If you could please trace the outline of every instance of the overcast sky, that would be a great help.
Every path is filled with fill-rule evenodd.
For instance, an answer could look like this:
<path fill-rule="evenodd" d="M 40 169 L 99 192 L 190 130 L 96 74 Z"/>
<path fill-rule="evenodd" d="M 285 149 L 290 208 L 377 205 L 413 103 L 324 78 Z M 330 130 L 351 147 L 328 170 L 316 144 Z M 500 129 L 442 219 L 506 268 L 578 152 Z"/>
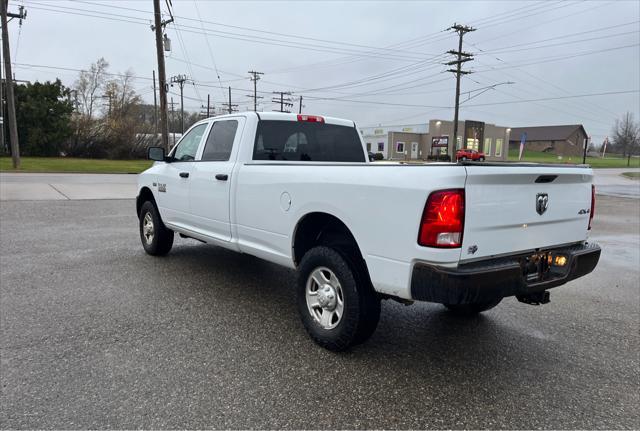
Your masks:
<path fill-rule="evenodd" d="M 166 28 L 173 47 L 166 60 L 168 76 L 186 74 L 195 82 L 185 87 L 185 108 L 197 110 L 209 93 L 217 108 L 227 95 L 227 85 L 232 87 L 232 99 L 244 111 L 250 106 L 248 95 L 252 86 L 246 71 L 253 70 L 265 72 L 257 86 L 263 97 L 258 110 L 274 110 L 271 91 L 292 91 L 294 99 L 303 95 L 304 112 L 351 118 L 360 126 L 421 123 L 433 118 L 453 119 L 455 79 L 443 64 L 451 58 L 445 51 L 457 48 L 457 35 L 445 29 L 457 22 L 478 28 L 465 36 L 464 50 L 476 56 L 464 67 L 473 73 L 463 78 L 461 117 L 507 126 L 519 126 L 582 123 L 597 144 L 609 133 L 614 120 L 628 110 L 640 118 L 640 1 L 591 1 L 495 2 L 471 1 L 443 2 L 213 1 L 173 0 L 174 23 Z M 17 20 L 9 23 L 15 79 L 46 81 L 57 78 L 71 86 L 81 70 L 102 56 L 110 63 L 109 72 L 118 73 L 130 69 L 138 76 L 135 85 L 145 100 L 153 103 L 152 71 L 157 68 L 154 33 L 148 28 L 153 18 L 153 0 L 123 1 L 10 0 L 10 12 L 23 4 L 29 13 L 20 30 Z M 166 19 L 168 10 L 165 0 L 161 0 Z"/>

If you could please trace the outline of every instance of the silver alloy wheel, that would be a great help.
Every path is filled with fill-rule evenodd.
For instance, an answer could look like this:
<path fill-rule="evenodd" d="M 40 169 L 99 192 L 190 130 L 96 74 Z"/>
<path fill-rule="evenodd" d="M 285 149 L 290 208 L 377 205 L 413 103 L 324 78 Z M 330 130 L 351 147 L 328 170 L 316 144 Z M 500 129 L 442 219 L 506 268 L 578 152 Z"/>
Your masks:
<path fill-rule="evenodd" d="M 342 288 L 338 279 L 334 273 L 329 269 L 325 267 L 318 267 L 312 271 L 306 284 L 305 294 L 308 310 L 316 322 L 324 329 L 333 329 L 339 324 L 342 318 L 344 310 L 344 296 Z"/>
<path fill-rule="evenodd" d="M 154 225 L 152 216 L 150 212 L 147 212 L 144 217 L 143 222 L 143 234 L 145 241 L 148 245 L 152 244 L 154 237 Z"/>

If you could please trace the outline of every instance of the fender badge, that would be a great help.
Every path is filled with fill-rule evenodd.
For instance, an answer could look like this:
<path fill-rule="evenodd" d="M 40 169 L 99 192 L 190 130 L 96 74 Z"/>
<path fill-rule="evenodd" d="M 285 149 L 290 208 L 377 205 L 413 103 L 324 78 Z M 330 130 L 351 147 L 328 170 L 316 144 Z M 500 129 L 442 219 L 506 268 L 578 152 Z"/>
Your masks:
<path fill-rule="evenodd" d="M 473 245 L 468 247 L 468 254 L 475 254 L 477 252 L 478 248 L 478 246 L 477 245 Z"/>

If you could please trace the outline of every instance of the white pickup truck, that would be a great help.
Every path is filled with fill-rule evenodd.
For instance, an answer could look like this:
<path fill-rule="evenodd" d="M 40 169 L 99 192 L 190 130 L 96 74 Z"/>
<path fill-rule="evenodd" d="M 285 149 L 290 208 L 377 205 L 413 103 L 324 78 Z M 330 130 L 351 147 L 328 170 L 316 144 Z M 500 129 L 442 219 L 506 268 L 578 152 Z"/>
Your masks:
<path fill-rule="evenodd" d="M 594 210 L 593 172 L 588 166 L 574 166 L 475 162 L 416 164 L 370 163 L 355 124 L 349 120 L 307 115 L 247 112 L 206 119 L 192 126 L 167 156 L 161 147 L 149 148 L 149 158 L 157 162 L 139 176 L 137 207 L 141 242 L 147 254 L 164 256 L 172 249 L 174 233 L 251 255 L 297 270 L 297 305 L 306 330 L 319 345 L 332 350 L 342 350 L 366 340 L 374 331 L 379 319 L 381 299 L 394 299 L 407 304 L 417 300 L 441 303 L 457 314 L 479 313 L 495 306 L 505 297 L 512 296 L 532 305 L 549 302 L 549 289 L 590 273 L 598 263 L 601 248 L 587 241 Z"/>

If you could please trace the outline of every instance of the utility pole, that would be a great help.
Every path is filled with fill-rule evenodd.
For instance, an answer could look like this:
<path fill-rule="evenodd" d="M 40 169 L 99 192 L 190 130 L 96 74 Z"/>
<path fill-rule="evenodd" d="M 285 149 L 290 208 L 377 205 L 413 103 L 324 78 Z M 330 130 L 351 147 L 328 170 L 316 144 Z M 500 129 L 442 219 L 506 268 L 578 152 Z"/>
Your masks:
<path fill-rule="evenodd" d="M 161 143 L 168 153 L 170 149 L 168 135 L 167 100 L 168 85 L 166 79 L 164 54 L 163 35 L 163 30 L 166 25 L 173 21 L 173 19 L 162 21 L 161 17 L 160 0 L 153 0 L 154 8 L 154 25 L 151 26 L 152 31 L 155 31 L 156 48 L 157 54 L 159 82 L 160 106 Z"/>
<path fill-rule="evenodd" d="M 104 99 L 108 99 L 108 111 L 107 118 L 109 119 L 111 118 L 112 110 L 112 93 L 110 92 L 106 92 L 108 93 L 104 94 L 101 96 L 100 97 Z"/>
<path fill-rule="evenodd" d="M 157 136 L 158 130 L 158 119 L 157 104 L 156 81 L 155 70 L 153 70 L 153 84 L 154 106 L 153 116 L 154 128 L 154 132 Z"/>
<path fill-rule="evenodd" d="M 299 112 L 297 113 L 301 114 L 302 113 L 302 109 L 303 105 L 302 103 L 303 101 L 303 97 L 301 94 L 299 97 Z"/>
<path fill-rule="evenodd" d="M 251 76 L 252 75 L 250 79 L 253 83 L 254 87 L 254 93 L 252 96 L 250 95 L 247 97 L 252 97 L 254 101 L 254 111 L 257 111 L 257 100 L 263 97 L 257 95 L 257 81 L 260 80 L 260 75 L 262 75 L 265 73 L 254 71 L 250 71 L 248 72 Z"/>
<path fill-rule="evenodd" d="M 279 103 L 280 107 L 279 112 L 287 112 L 287 113 L 291 112 L 288 108 L 292 107 L 293 105 L 293 100 L 288 96 L 292 96 L 290 92 L 273 92 L 273 94 L 279 94 L 279 98 L 272 98 L 272 102 L 275 103 Z M 287 107 L 287 109 L 284 108 Z M 286 98 L 284 97 L 287 96 Z"/>
<path fill-rule="evenodd" d="M 170 107 L 171 113 L 171 117 L 172 121 L 175 121 L 174 106 L 175 104 L 173 100 L 173 97 L 171 97 Z M 175 128 L 172 127 L 173 143 L 175 146 Z"/>
<path fill-rule="evenodd" d="M 462 51 L 463 37 L 465 34 L 476 30 L 472 27 L 455 24 L 447 30 L 454 30 L 459 36 L 459 43 L 457 51 L 453 50 L 448 51 L 448 53 L 456 56 L 456 60 L 451 61 L 445 64 L 449 66 L 455 65 L 456 69 L 448 69 L 448 71 L 456 74 L 456 87 L 453 137 L 452 142 L 449 146 L 448 153 L 453 161 L 455 151 L 457 144 L 458 126 L 460 95 L 460 83 L 462 75 L 470 74 L 472 72 L 462 70 L 462 64 L 469 61 L 473 60 L 473 54 Z"/>
<path fill-rule="evenodd" d="M 180 120 L 181 128 L 181 133 L 184 133 L 184 116 L 183 89 L 186 82 L 191 81 L 186 75 L 178 75 L 171 77 L 170 81 L 172 86 L 175 83 L 179 85 L 180 91 L 180 104 L 181 116 Z"/>
<path fill-rule="evenodd" d="M 237 104 L 232 104 L 231 93 L 231 88 L 229 85 L 228 90 L 228 102 L 226 103 L 222 103 L 223 107 L 225 107 L 225 110 L 230 114 L 237 111 Z"/>
<path fill-rule="evenodd" d="M 3 65 L 3 55 L 1 55 L 3 49 L 0 49 L 0 143 L 1 147 L 0 151 L 4 151 L 8 148 L 5 143 L 5 110 L 5 106 L 3 94 L 3 90 L 4 82 L 2 78 L 2 72 L 4 68 Z"/>
<path fill-rule="evenodd" d="M 215 113 L 215 109 L 210 104 L 210 96 L 208 93 L 207 98 L 207 105 L 201 105 L 202 112 L 201 110 L 200 115 L 200 116 L 204 118 L 210 118 L 212 113 Z"/>
<path fill-rule="evenodd" d="M 0 23 L 2 26 L 2 46 L 4 61 L 7 107 L 6 111 L 9 123 L 9 134 L 13 168 L 20 169 L 20 155 L 15 107 L 14 82 L 10 54 L 10 48 L 8 30 L 8 17 L 20 19 L 20 25 L 26 17 L 26 13 L 23 7 L 20 7 L 19 14 L 9 13 L 7 9 L 8 5 L 8 0 L 0 0 Z"/>

